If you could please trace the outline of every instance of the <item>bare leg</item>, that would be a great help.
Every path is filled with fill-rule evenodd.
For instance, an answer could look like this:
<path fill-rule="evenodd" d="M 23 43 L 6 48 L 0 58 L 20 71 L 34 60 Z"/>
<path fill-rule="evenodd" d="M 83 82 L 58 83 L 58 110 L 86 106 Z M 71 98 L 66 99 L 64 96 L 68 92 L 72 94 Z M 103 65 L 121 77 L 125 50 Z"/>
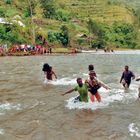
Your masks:
<path fill-rule="evenodd" d="M 127 91 L 129 87 L 127 83 L 125 82 L 124 81 L 123 86 L 125 90 L 126 91 Z"/>

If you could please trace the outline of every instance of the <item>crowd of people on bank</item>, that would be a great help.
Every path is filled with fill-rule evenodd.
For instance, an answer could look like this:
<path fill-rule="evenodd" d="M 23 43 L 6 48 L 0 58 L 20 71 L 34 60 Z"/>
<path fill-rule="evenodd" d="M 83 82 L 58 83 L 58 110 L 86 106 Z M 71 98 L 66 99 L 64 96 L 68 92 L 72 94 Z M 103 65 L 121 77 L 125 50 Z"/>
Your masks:
<path fill-rule="evenodd" d="M 49 48 L 36 44 L 38 45 L 30 45 L 22 44 L 20 45 L 17 44 L 13 45 L 13 46 L 9 48 L 8 52 L 12 53 L 21 52 L 34 52 L 36 54 L 42 54 L 46 53 L 51 49 L 48 49 L 52 47 L 49 47 Z"/>
<path fill-rule="evenodd" d="M 52 47 L 50 46 L 49 45 L 44 47 L 44 46 L 36 44 L 36 45 L 19 44 L 15 44 L 10 47 L 7 47 L 7 45 L 0 45 L 0 55 L 5 55 L 17 53 L 26 53 L 35 54 L 39 54 L 52 53 Z"/>

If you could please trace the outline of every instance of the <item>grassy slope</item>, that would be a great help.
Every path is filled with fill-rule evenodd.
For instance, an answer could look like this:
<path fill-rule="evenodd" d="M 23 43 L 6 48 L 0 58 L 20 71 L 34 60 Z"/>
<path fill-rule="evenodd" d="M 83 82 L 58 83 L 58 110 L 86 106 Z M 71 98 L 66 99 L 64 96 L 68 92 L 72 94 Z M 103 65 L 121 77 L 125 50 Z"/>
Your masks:
<path fill-rule="evenodd" d="M 73 19 L 67 22 L 49 19 L 44 19 L 42 16 L 42 11 L 40 7 L 39 2 L 38 3 L 36 7 L 35 11 L 37 11 L 35 16 L 33 17 L 37 21 L 35 26 L 36 32 L 40 32 L 42 34 L 47 35 L 48 30 L 53 30 L 58 31 L 61 25 L 63 24 L 67 25 L 70 30 L 70 35 L 73 39 L 79 33 L 88 33 L 87 26 L 86 22 L 87 22 L 89 18 L 93 19 L 97 21 L 109 24 L 113 23 L 115 21 L 121 21 L 129 23 L 133 23 L 134 21 L 134 17 L 130 11 L 122 5 L 118 5 L 108 4 L 108 0 L 55 0 L 55 6 L 59 9 L 61 9 L 70 13 L 71 13 Z M 7 5 L 2 1 L 0 1 L 0 5 L 5 8 L 8 12 L 7 11 L 7 16 L 11 18 L 16 15 L 20 15 L 22 18 L 26 6 L 27 8 L 28 4 L 27 0 L 21 0 L 23 1 L 15 0 L 14 0 L 12 4 L 13 5 Z M 28 19 L 26 19 L 22 21 L 25 22 L 23 23 L 27 24 Z M 74 22 L 73 20 L 77 20 L 79 22 Z M 34 0 L 37 1 L 39 0 Z"/>
<path fill-rule="evenodd" d="M 70 11 L 70 9 L 73 14 L 77 16 L 77 18 L 81 19 L 88 20 L 88 18 L 92 18 L 98 21 L 103 22 L 111 23 L 115 21 L 123 21 L 131 23 L 133 22 L 133 17 L 131 13 L 123 6 L 111 5 L 108 4 L 108 0 L 56 0 L 57 3 L 65 5 L 65 9 Z"/>

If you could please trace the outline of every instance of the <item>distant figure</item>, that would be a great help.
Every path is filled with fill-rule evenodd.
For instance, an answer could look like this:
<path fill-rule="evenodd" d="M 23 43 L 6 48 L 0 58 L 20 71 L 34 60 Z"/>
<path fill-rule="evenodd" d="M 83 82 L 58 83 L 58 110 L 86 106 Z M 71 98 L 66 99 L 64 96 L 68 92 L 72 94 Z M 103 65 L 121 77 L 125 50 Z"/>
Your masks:
<path fill-rule="evenodd" d="M 52 52 L 52 47 L 49 47 L 48 52 L 50 55 Z"/>
<path fill-rule="evenodd" d="M 98 51 L 98 47 L 96 47 L 96 53 Z"/>
<path fill-rule="evenodd" d="M 79 98 L 75 98 L 82 102 L 88 102 L 88 85 L 83 83 L 82 80 L 82 78 L 77 78 L 77 83 L 78 85 L 74 88 L 62 94 L 60 94 L 64 96 L 65 94 L 72 93 L 74 91 L 79 91 L 77 92 L 81 95 L 77 97 Z"/>
<path fill-rule="evenodd" d="M 94 70 L 94 65 L 90 64 L 88 67 L 89 72 L 93 71 L 91 72 L 93 72 L 95 77 L 97 77 L 96 72 Z"/>
<path fill-rule="evenodd" d="M 106 48 L 104 48 L 104 52 L 107 52 Z"/>
<path fill-rule="evenodd" d="M 134 79 L 135 79 L 135 76 L 132 71 L 130 71 L 128 66 L 126 65 L 124 69 L 125 69 L 123 73 L 122 74 L 120 81 L 121 84 L 122 82 L 123 87 L 126 89 L 128 89 L 131 83 L 131 78 Z"/>
<path fill-rule="evenodd" d="M 42 72 L 43 70 L 45 75 L 46 75 L 46 79 L 49 80 L 53 80 L 53 77 L 54 75 L 57 80 L 57 77 L 55 73 L 52 69 L 52 68 L 49 64 L 45 63 L 43 66 Z"/>
<path fill-rule="evenodd" d="M 138 88 L 138 97 L 140 100 L 140 85 Z M 136 81 L 139 81 L 140 79 L 140 77 L 136 78 Z"/>
<path fill-rule="evenodd" d="M 112 50 L 111 48 L 111 52 L 114 52 L 113 48 Z"/>
<path fill-rule="evenodd" d="M 98 91 L 99 88 L 104 87 L 106 89 L 111 89 L 102 82 L 96 79 L 96 78 L 93 71 L 92 70 L 89 74 L 89 79 L 84 82 L 87 83 L 89 87 L 89 92 L 91 93 L 90 96 L 91 101 L 94 102 L 95 98 L 94 100 L 94 95 L 99 103 L 100 101 L 101 103 L 101 97 Z"/>

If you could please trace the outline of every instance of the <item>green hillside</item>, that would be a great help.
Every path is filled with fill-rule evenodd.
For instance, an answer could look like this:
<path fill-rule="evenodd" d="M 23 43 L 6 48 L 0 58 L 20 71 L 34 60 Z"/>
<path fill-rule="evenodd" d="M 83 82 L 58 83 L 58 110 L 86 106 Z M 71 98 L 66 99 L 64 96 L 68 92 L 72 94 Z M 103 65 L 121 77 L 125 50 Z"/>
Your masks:
<path fill-rule="evenodd" d="M 93 19 L 98 21 L 103 22 L 111 23 L 115 21 L 124 21 L 130 23 L 134 22 L 133 21 L 133 17 L 132 13 L 127 10 L 124 6 L 121 6 L 121 7 L 117 5 L 110 4 L 109 1 L 105 0 L 56 0 L 59 6 L 60 5 L 64 5 L 64 10 L 70 11 L 71 9 L 71 13 L 74 15 L 76 15 L 76 17 L 80 19 L 87 20 L 90 18 L 94 18 Z"/>
<path fill-rule="evenodd" d="M 119 5 L 109 0 L 48 0 L 48 3 L 44 1 L 38 0 L 21 0 L 23 1 L 15 0 L 5 0 L 0 2 L 0 17 L 11 23 L 15 24 L 15 20 L 23 23 L 26 27 L 19 26 L 18 22 L 15 27 L 10 27 L 12 31 L 12 35 L 8 35 L 14 39 L 8 39 L 2 36 L 0 39 L 0 42 L 4 43 L 6 42 L 11 43 L 33 43 L 33 38 L 32 31 L 35 31 L 36 38 L 36 42 L 39 43 L 38 36 L 42 36 L 44 38 L 48 39 L 49 35 L 51 43 L 59 44 L 64 36 L 60 36 L 63 32 L 61 28 L 64 24 L 66 26 L 68 31 L 69 39 L 72 45 L 78 44 L 78 39 L 82 39 L 79 36 L 86 33 L 87 39 L 91 37 L 96 39 L 99 38 L 97 34 L 91 33 L 88 28 L 88 24 L 89 19 L 90 19 L 97 23 L 101 24 L 101 26 L 97 28 L 102 28 L 106 29 L 113 25 L 114 22 L 130 24 L 131 25 L 135 24 L 135 16 L 133 11 L 129 8 L 124 5 Z M 45 8 L 49 8 L 50 12 L 49 17 L 45 16 Z M 89 42 L 84 40 L 83 44 L 88 46 Z M 46 3 L 49 4 L 43 9 L 43 6 Z M 6 28 L 0 30 L 1 34 L 3 30 L 6 30 Z M 31 9 L 33 14 L 31 17 Z M 0 25 L 2 29 L 4 25 Z M 31 3 L 31 8 L 30 6 Z"/>

